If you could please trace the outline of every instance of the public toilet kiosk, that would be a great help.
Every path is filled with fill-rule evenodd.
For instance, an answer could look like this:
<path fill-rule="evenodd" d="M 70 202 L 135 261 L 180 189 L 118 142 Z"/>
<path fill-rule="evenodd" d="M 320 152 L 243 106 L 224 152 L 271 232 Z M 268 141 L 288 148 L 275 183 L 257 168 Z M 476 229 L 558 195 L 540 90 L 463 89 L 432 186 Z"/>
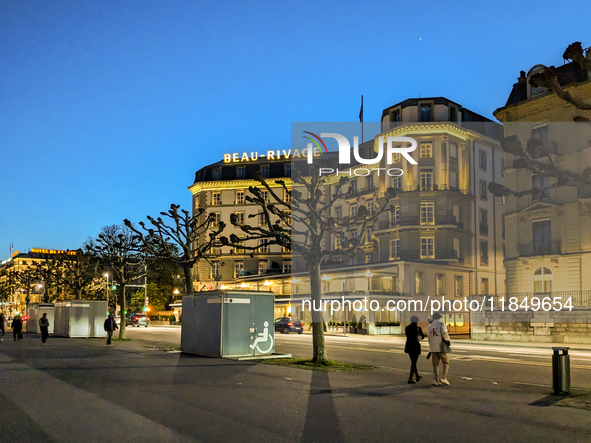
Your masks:
<path fill-rule="evenodd" d="M 104 322 L 107 316 L 108 308 L 107 301 L 95 300 L 70 300 L 55 302 L 55 308 L 54 319 L 55 323 L 54 330 L 54 335 L 64 337 L 80 337 L 84 338 L 95 337 L 106 337 L 106 333 L 104 330 Z"/>
<path fill-rule="evenodd" d="M 46 312 L 49 323 L 48 333 L 54 333 L 54 317 L 55 305 L 52 303 L 33 303 L 28 305 L 27 313 L 28 317 L 26 324 L 26 328 L 27 332 L 31 332 L 40 334 L 39 320 L 43 315 Z"/>
<path fill-rule="evenodd" d="M 241 357 L 274 354 L 274 293 L 265 291 L 216 290 L 184 296 L 182 302 L 182 311 L 181 350 L 187 353 L 217 357 Z"/>

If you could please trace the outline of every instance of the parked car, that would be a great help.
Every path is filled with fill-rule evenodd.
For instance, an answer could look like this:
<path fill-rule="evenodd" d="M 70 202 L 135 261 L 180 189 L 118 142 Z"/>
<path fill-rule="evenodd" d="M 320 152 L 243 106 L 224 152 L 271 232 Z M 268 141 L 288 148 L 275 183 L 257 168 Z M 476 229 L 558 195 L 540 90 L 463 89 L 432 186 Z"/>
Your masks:
<path fill-rule="evenodd" d="M 303 326 L 299 319 L 294 317 L 280 317 L 275 320 L 275 330 L 286 334 L 290 332 L 296 332 L 300 335 L 303 331 Z"/>
<path fill-rule="evenodd" d="M 139 327 L 141 326 L 148 327 L 148 326 L 150 322 L 149 317 L 144 314 L 140 313 L 132 313 L 126 317 L 126 325 L 130 325 L 133 327 Z"/>

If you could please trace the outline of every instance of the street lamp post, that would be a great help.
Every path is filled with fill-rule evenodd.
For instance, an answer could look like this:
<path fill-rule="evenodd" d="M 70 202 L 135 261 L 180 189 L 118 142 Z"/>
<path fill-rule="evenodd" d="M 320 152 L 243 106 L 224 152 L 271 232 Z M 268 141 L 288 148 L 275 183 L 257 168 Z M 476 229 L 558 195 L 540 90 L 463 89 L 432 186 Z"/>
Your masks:
<path fill-rule="evenodd" d="M 108 308 L 109 308 L 109 275 L 110 274 L 106 273 L 102 275 L 106 278 L 107 283 L 106 284 L 106 296 Z"/>

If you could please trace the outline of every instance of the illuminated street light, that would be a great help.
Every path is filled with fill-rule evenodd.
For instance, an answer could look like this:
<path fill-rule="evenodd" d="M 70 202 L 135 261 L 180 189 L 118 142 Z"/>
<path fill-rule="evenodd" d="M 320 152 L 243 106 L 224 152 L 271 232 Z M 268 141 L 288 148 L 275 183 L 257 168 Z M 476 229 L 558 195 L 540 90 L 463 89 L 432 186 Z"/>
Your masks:
<path fill-rule="evenodd" d="M 247 286 L 247 284 L 243 282 L 240 284 L 241 289 L 242 288 L 246 288 Z"/>

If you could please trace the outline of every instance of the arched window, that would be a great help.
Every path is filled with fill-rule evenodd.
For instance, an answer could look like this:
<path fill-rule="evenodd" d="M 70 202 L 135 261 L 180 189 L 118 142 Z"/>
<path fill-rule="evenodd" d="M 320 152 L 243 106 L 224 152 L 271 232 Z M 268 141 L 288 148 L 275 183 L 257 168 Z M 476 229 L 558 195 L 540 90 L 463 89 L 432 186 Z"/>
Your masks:
<path fill-rule="evenodd" d="M 547 267 L 540 267 L 535 270 L 533 275 L 534 291 L 536 293 L 547 293 L 552 292 L 552 274 L 551 270 Z"/>
<path fill-rule="evenodd" d="M 543 87 L 534 87 L 529 84 L 530 79 L 533 74 L 545 72 L 546 68 L 544 65 L 538 64 L 531 68 L 527 75 L 528 98 L 531 98 L 542 94 L 548 91 Z"/>

